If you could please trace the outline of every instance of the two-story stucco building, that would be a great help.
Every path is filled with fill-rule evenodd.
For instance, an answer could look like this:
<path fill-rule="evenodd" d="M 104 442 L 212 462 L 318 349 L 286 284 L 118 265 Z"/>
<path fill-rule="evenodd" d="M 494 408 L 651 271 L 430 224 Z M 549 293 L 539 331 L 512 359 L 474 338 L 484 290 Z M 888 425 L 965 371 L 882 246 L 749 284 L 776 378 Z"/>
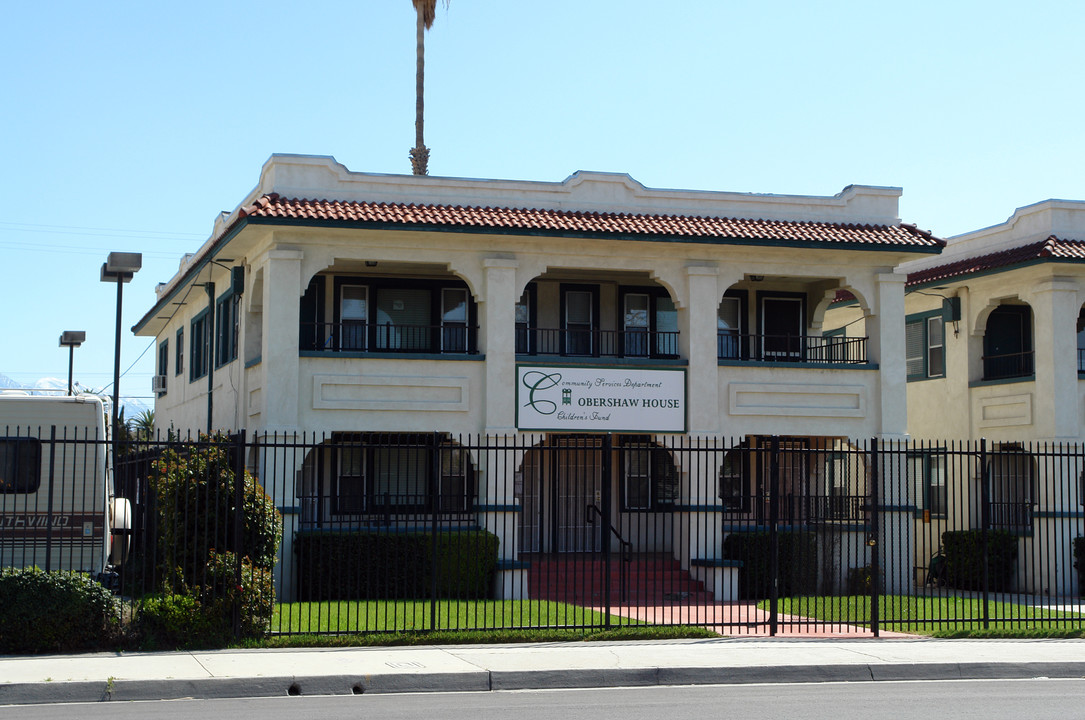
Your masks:
<path fill-rule="evenodd" d="M 910 502 L 915 510 L 920 575 L 928 572 L 922 560 L 937 553 L 945 530 L 983 527 L 1010 532 L 1019 538 L 1016 588 L 1029 592 L 1071 594 L 1072 574 L 1056 571 L 1073 563 L 1070 540 L 1080 534 L 1082 490 L 1079 482 L 1081 449 L 1085 439 L 1085 386 L 1079 378 L 1085 369 L 1085 202 L 1049 200 L 1018 209 L 1006 222 L 950 238 L 941 256 L 911 260 L 897 269 L 907 275 L 905 327 L 908 425 L 909 435 L 927 450 L 915 454 L 910 471 L 914 482 Z M 832 328 L 851 323 L 847 331 L 862 332 L 861 310 L 844 302 L 830 312 Z"/>
<path fill-rule="evenodd" d="M 702 513 L 699 522 L 720 526 L 722 512 L 756 519 L 757 507 L 737 500 L 752 493 L 759 470 L 717 459 L 698 469 L 650 449 L 641 461 L 631 448 L 652 448 L 657 438 L 733 437 L 752 449 L 774 434 L 804 452 L 802 462 L 783 470 L 787 493 L 802 495 L 820 485 L 862 496 L 866 471 L 853 469 L 850 479 L 833 478 L 832 461 L 810 462 L 811 452 L 830 453 L 851 438 L 902 438 L 907 433 L 905 276 L 893 270 L 904 261 L 940 252 L 942 242 L 899 220 L 897 188 L 850 186 L 831 198 L 648 189 L 626 175 L 580 172 L 559 183 L 384 175 L 352 172 L 328 157 L 275 155 L 264 165 L 257 188 L 216 221 L 212 235 L 158 291 L 155 303 L 133 330 L 159 339 L 156 422 L 162 428 L 305 434 L 359 443 L 357 452 L 340 451 L 326 463 L 299 456 L 293 463 L 299 479 L 281 505 L 297 509 L 293 527 L 328 521 L 364 526 L 372 512 L 403 513 L 425 484 L 437 481 L 455 509 L 501 536 L 503 558 L 514 564 L 519 552 L 591 550 L 599 541 L 580 508 L 609 498 L 614 514 L 652 513 L 655 547 L 689 563 L 719 550 L 699 548 L 670 519 L 675 513 Z M 462 461 L 472 470 L 432 469 L 414 449 L 383 453 L 371 447 L 377 433 L 390 445 L 433 434 L 519 438 L 528 444 L 509 468 L 471 452 Z M 573 455 L 538 473 L 529 449 L 540 437 L 582 448 L 613 432 L 626 453 L 615 464 Z M 863 337 L 823 334 L 824 313 L 842 290 L 850 293 L 863 320 Z M 708 474 L 711 482 L 692 482 L 693 473 Z M 639 550 L 646 539 L 628 538 Z"/>

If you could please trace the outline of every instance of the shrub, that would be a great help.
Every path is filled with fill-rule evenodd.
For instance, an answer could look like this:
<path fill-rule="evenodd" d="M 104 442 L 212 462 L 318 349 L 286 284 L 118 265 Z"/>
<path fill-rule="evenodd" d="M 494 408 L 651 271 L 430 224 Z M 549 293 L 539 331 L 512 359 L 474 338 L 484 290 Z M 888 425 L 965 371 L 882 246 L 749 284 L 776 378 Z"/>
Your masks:
<path fill-rule="evenodd" d="M 270 570 L 254 567 L 247 557 L 242 559 L 241 585 L 236 584 L 236 558 L 232 553 L 217 553 L 213 549 L 203 575 L 206 584 L 192 587 L 182 584 L 179 590 L 145 598 L 140 609 L 139 626 L 145 644 L 152 647 L 196 648 L 222 646 L 234 638 L 233 615 L 235 607 L 239 613 L 239 638 L 261 637 L 267 634 L 274 605 L 274 589 Z"/>
<path fill-rule="evenodd" d="M 847 595 L 869 595 L 874 591 L 873 576 L 873 571 L 870 565 L 849 568 L 847 575 Z"/>
<path fill-rule="evenodd" d="M 153 465 L 149 480 L 155 496 L 157 531 L 160 558 L 159 575 L 171 588 L 186 580 L 197 585 L 202 584 L 212 549 L 244 554 L 255 567 L 271 570 L 276 562 L 282 529 L 281 516 L 255 477 L 246 471 L 242 479 L 241 548 L 236 547 L 237 512 L 235 470 L 230 455 L 232 444 L 223 434 L 212 437 L 201 436 L 202 445 L 184 454 L 170 447 Z M 177 567 L 181 570 L 184 580 L 176 576 Z"/>
<path fill-rule="evenodd" d="M 0 653 L 62 652 L 94 649 L 113 645 L 121 636 L 120 606 L 109 590 L 91 579 L 87 574 L 63 571 L 46 572 L 36 568 L 0 570 Z"/>
<path fill-rule="evenodd" d="M 434 536 L 430 533 L 333 532 L 300 532 L 295 539 L 299 573 L 299 595 L 301 600 L 368 599 L 415 599 L 431 597 L 434 572 L 437 580 L 437 596 L 441 598 L 474 599 L 491 597 L 493 575 L 496 569 L 499 540 L 494 534 L 481 530 L 441 532 L 436 537 L 436 565 L 433 559 Z"/>
<path fill-rule="evenodd" d="M 945 564 L 944 578 L 947 586 L 965 590 L 982 590 L 983 580 L 983 530 L 945 531 L 942 536 Z M 1006 592 L 1012 590 L 1018 549 L 1018 537 L 1010 532 L 1002 530 L 988 530 L 987 549 L 988 590 L 996 592 Z"/>
<path fill-rule="evenodd" d="M 762 599 L 770 596 L 773 580 L 771 574 L 770 533 L 766 532 L 730 533 L 724 540 L 723 549 L 724 558 L 743 562 L 739 574 L 739 597 L 743 599 Z M 816 537 L 814 533 L 801 531 L 786 531 L 777 533 L 778 541 L 779 597 L 796 596 L 813 594 L 817 588 L 817 552 Z"/>

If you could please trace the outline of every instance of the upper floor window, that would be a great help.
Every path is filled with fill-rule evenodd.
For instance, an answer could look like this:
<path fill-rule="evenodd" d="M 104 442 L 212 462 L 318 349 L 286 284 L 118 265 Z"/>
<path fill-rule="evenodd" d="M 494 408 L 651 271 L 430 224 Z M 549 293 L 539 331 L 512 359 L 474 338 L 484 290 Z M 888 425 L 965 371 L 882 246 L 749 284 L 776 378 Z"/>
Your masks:
<path fill-rule="evenodd" d="M 157 375 L 164 380 L 167 374 L 168 368 L 169 351 L 168 346 L 168 338 L 158 346 L 157 367 Z M 158 397 L 166 394 L 166 390 L 163 389 L 157 392 Z"/>
<path fill-rule="evenodd" d="M 184 364 L 184 327 L 177 329 L 175 347 L 175 375 L 179 375 L 183 372 Z"/>
<path fill-rule="evenodd" d="M 741 347 L 743 331 L 741 298 L 734 296 L 724 296 L 718 308 L 718 330 L 717 335 L 718 357 L 722 359 L 738 359 L 742 356 Z"/>
<path fill-rule="evenodd" d="M 210 332 L 209 322 L 211 317 L 207 310 L 204 310 L 192 320 L 190 328 L 190 382 L 207 375 L 210 362 Z"/>
<path fill-rule="evenodd" d="M 215 352 L 216 368 L 237 359 L 238 353 L 240 296 L 227 292 L 216 302 L 215 341 Z"/>
<path fill-rule="evenodd" d="M 927 313 L 917 316 L 911 316 L 906 321 L 906 372 L 908 380 L 945 377 L 944 324 L 939 310 L 937 316 Z"/>
<path fill-rule="evenodd" d="M 984 335 L 983 380 L 1031 376 L 1034 372 L 1031 318 L 1031 308 L 1026 305 L 1002 305 L 991 312 L 987 321 Z"/>

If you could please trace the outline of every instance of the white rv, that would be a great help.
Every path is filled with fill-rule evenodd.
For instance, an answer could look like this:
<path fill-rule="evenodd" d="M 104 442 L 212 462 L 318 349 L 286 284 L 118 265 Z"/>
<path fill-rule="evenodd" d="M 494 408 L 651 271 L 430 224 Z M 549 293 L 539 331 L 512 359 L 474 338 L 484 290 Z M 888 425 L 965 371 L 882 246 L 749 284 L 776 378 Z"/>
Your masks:
<path fill-rule="evenodd" d="M 54 397 L 0 392 L 0 567 L 38 567 L 49 570 L 86 571 L 96 576 L 120 560 L 126 545 L 132 510 L 127 500 L 114 497 L 110 434 L 110 402 L 91 395 Z"/>

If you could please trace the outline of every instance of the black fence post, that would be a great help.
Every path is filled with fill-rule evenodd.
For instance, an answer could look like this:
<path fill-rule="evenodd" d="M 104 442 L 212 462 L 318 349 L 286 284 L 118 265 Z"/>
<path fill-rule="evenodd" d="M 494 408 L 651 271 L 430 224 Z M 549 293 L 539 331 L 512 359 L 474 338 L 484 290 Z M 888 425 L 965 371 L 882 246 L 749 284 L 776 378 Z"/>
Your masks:
<path fill-rule="evenodd" d="M 990 498 L 988 458 L 986 438 L 980 438 L 980 453 L 981 511 L 981 568 L 982 598 L 982 621 L 984 630 L 989 629 L 989 595 L 988 550 L 988 527 L 990 523 Z"/>
<path fill-rule="evenodd" d="M 771 585 L 770 590 L 770 635 L 775 636 L 778 630 L 779 610 L 778 606 L 779 596 L 779 538 L 778 533 L 780 464 L 779 459 L 779 436 L 773 435 L 770 442 L 769 516 L 770 566 Z"/>
<path fill-rule="evenodd" d="M 430 478 L 429 487 L 430 493 L 431 557 L 430 627 L 431 632 L 437 630 L 437 613 L 438 579 L 440 560 L 438 556 L 438 512 L 440 504 L 439 491 L 442 466 L 441 449 L 441 438 L 439 433 L 433 432 L 431 440 L 432 444 Z"/>
<path fill-rule="evenodd" d="M 245 467 L 246 433 L 243 429 L 234 435 L 234 533 L 233 541 L 235 560 L 235 582 L 234 587 L 237 599 L 233 604 L 232 615 L 233 631 L 235 639 L 241 638 L 241 599 L 243 583 L 242 562 L 244 555 L 244 531 L 245 517 L 244 513 L 245 487 Z"/>
<path fill-rule="evenodd" d="M 880 632 L 880 584 L 881 572 L 880 549 L 879 545 L 881 504 L 880 500 L 881 464 L 881 450 L 878 438 L 874 437 L 871 441 L 871 484 L 870 501 L 871 505 L 870 534 L 867 545 L 871 548 L 870 619 L 870 627 L 874 636 L 879 638 Z"/>
<path fill-rule="evenodd" d="M 56 425 L 52 425 L 50 433 L 49 468 L 48 473 L 48 482 L 46 538 L 45 572 L 49 572 L 52 568 L 51 565 L 53 526 L 55 467 L 56 429 Z"/>
<path fill-rule="evenodd" d="M 611 504 L 612 495 L 611 488 L 611 460 L 612 438 L 611 432 L 603 435 L 602 444 L 601 473 L 603 478 L 601 490 L 602 514 L 599 530 L 600 541 L 603 554 L 603 570 L 605 606 L 605 625 L 608 630 L 612 627 L 611 614 L 611 554 L 610 550 Z"/>

